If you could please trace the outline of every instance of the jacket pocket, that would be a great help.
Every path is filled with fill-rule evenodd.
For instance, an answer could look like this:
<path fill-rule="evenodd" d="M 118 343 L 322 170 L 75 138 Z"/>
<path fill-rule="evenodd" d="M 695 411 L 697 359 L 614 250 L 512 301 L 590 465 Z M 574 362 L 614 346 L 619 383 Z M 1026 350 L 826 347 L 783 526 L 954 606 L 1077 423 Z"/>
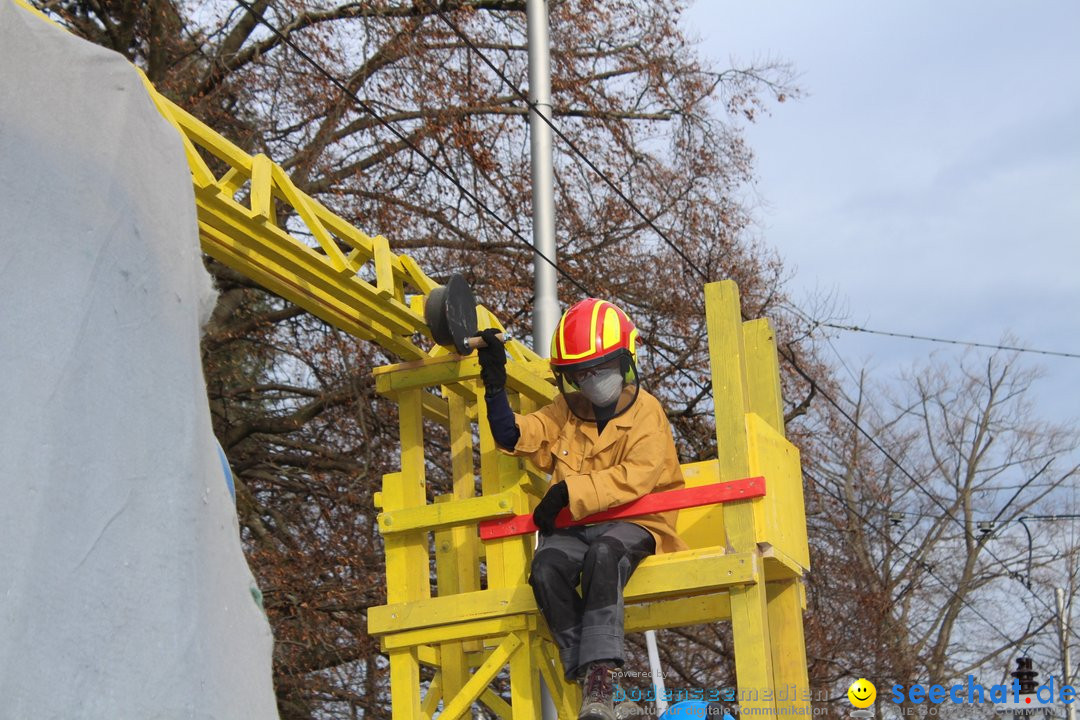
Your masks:
<path fill-rule="evenodd" d="M 556 469 L 561 466 L 565 474 L 577 474 L 581 472 L 583 457 L 581 451 L 575 448 L 569 439 L 560 437 L 552 447 L 552 455 L 555 459 Z"/>

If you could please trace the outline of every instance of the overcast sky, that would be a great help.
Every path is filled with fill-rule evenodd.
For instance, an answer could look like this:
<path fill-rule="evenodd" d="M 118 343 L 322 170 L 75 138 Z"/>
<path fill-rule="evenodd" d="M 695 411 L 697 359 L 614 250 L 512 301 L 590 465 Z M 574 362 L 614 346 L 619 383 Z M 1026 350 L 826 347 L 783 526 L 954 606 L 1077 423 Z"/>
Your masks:
<path fill-rule="evenodd" d="M 1018 345 L 1080 354 L 1080 5 L 1076 0 L 1037 2 L 846 2 L 758 0 L 697 0 L 685 20 L 701 38 L 701 51 L 722 66 L 773 57 L 794 63 L 805 97 L 776 107 L 746 132 L 757 159 L 760 233 L 795 272 L 788 290 L 807 307 L 814 292 L 835 293 L 851 324 L 888 331 L 996 343 L 1010 332 Z M 956 357 L 950 346 L 842 332 L 833 345 L 853 369 L 868 364 L 883 378 L 933 351 Z M 1037 397 L 1046 418 L 1061 421 L 1079 417 L 1080 360 L 1027 355 L 1024 359 L 1046 369 Z"/>

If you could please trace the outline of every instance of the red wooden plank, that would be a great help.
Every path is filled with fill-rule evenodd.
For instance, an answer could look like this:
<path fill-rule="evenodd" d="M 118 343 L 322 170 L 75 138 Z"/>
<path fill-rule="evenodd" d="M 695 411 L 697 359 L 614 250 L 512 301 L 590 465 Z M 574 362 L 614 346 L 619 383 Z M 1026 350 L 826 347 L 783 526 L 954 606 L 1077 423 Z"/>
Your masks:
<path fill-rule="evenodd" d="M 556 527 L 578 526 L 666 511 L 765 496 L 765 477 L 754 477 L 739 480 L 649 494 L 631 502 L 578 520 L 572 519 L 568 508 L 564 508 L 556 518 Z M 479 522 L 480 539 L 489 540 L 534 532 L 538 529 L 533 522 L 531 514 L 523 514 Z"/>

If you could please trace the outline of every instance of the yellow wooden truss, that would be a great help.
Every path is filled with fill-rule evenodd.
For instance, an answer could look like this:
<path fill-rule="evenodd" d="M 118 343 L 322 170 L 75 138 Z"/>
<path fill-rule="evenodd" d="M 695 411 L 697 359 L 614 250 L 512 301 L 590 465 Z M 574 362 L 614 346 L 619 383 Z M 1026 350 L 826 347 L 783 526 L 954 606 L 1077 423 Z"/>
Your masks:
<path fill-rule="evenodd" d="M 376 500 L 386 551 L 387 605 L 369 609 L 368 628 L 389 656 L 394 719 L 471 717 L 476 702 L 509 720 L 540 718 L 540 678 L 550 689 L 561 718 L 576 718 L 579 691 L 563 681 L 557 654 L 526 582 L 534 541 L 528 534 L 480 543 L 476 526 L 481 520 L 528 512 L 545 490 L 546 479 L 531 466 L 498 452 L 488 429 L 476 358 L 455 356 L 432 344 L 422 315 L 423 300 L 437 285 L 410 256 L 392 253 L 386 238 L 368 236 L 296 187 L 282 168 L 263 155 L 251 156 L 157 92 L 147 80 L 147 91 L 163 116 L 179 131 L 192 174 L 202 247 L 211 256 L 336 327 L 393 352 L 405 362 L 375 370 L 378 391 L 399 403 L 401 470 L 385 476 Z M 736 284 L 727 281 L 704 286 L 719 456 L 716 460 L 683 466 L 689 486 L 761 475 L 767 480 L 765 497 L 681 511 L 677 528 L 691 550 L 645 559 L 626 588 L 626 625 L 629 632 L 723 621 L 732 622 L 739 705 L 755 714 L 809 712 L 809 700 L 802 621 L 805 598 L 803 575 L 809 566 L 799 455 L 785 438 L 775 340 L 767 320 L 741 321 Z M 520 342 L 510 342 L 507 385 L 515 410 L 529 412 L 550 401 L 556 393 L 547 363 Z M 424 472 L 428 462 L 443 463 L 453 474 L 453 492 L 430 499 Z M 424 419 L 444 425 L 450 436 L 449 457 L 425 454 Z M 276 208 L 291 206 L 305 233 L 293 233 L 278 223 Z M 492 312 L 479 307 L 479 327 L 500 327 Z M 496 680 L 509 687 L 508 697 L 495 691 Z"/>

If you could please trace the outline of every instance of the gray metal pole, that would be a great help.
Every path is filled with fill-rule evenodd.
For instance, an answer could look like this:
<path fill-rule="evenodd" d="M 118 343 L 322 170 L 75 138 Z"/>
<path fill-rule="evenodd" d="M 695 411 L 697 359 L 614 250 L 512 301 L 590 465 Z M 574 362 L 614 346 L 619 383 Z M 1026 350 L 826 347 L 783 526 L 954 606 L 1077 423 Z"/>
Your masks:
<path fill-rule="evenodd" d="M 1066 607 L 1063 588 L 1056 588 L 1056 602 L 1059 615 L 1059 627 L 1062 649 L 1062 662 L 1063 668 L 1061 685 L 1072 685 L 1072 677 L 1071 656 L 1069 644 L 1069 620 Z M 1076 720 L 1075 702 L 1066 705 L 1068 720 Z"/>
<path fill-rule="evenodd" d="M 534 249 L 538 252 L 534 257 L 533 349 L 544 358 L 549 355 L 550 340 L 560 317 L 556 284 L 557 278 L 553 264 L 556 260 L 556 249 L 554 223 L 552 137 L 551 128 L 540 115 L 551 121 L 550 68 L 547 0 L 526 0 L 529 72 L 529 97 L 535 108 L 529 114 L 530 130 Z"/>
<path fill-rule="evenodd" d="M 550 126 L 539 114 L 551 121 L 550 71 L 548 12 L 546 0 L 526 0 L 529 77 L 529 98 L 535 107 L 529 112 L 533 219 L 534 275 L 533 349 L 543 358 L 550 355 L 550 341 L 559 320 L 559 308 L 554 263 L 556 259 L 554 226 L 552 134 Z M 557 720 L 557 712 L 551 695 L 541 677 L 541 707 L 543 720 Z"/>
<path fill-rule="evenodd" d="M 660 660 L 655 630 L 648 630 L 645 634 L 652 681 L 655 692 L 656 715 L 661 716 L 667 711 L 668 707 L 666 688 Z"/>

